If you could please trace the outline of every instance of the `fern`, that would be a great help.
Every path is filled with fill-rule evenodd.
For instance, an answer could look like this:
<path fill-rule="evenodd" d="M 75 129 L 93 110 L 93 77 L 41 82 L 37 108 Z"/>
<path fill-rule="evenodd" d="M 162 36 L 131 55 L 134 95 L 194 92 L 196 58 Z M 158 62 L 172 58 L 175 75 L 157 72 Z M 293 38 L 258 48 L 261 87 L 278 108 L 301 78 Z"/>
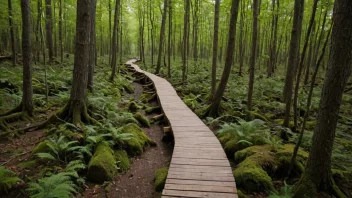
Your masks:
<path fill-rule="evenodd" d="M 292 186 L 286 184 L 286 181 L 284 185 L 282 188 L 281 188 L 279 193 L 272 192 L 268 197 L 269 198 L 292 198 L 293 196 L 292 190 Z"/>
<path fill-rule="evenodd" d="M 63 172 L 52 176 L 43 178 L 42 179 L 38 179 L 38 183 L 29 183 L 29 188 L 25 189 L 30 195 L 31 198 L 68 198 L 72 197 L 74 193 L 77 193 L 77 185 L 72 181 L 72 177 L 76 178 L 76 175 L 71 173 Z"/>
<path fill-rule="evenodd" d="M 7 194 L 9 189 L 10 189 L 16 185 L 18 181 L 19 182 L 22 181 L 21 179 L 17 177 L 15 173 L 7 169 L 3 166 L 0 166 L 0 194 L 5 193 Z"/>

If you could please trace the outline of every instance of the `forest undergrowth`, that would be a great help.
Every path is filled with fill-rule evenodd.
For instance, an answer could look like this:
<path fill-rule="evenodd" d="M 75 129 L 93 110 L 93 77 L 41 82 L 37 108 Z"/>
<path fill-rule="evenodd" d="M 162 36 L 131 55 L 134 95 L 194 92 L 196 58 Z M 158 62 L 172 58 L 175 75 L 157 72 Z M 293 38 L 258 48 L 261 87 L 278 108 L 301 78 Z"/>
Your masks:
<path fill-rule="evenodd" d="M 208 117 L 205 113 L 211 102 L 211 95 L 209 91 L 211 84 L 211 61 L 199 59 L 198 61 L 189 60 L 187 74 L 187 80 L 185 84 L 181 84 L 182 74 L 182 58 L 172 58 L 171 78 L 168 79 L 176 89 L 178 94 L 183 100 L 214 132 L 223 146 L 225 151 L 232 163 L 237 185 L 241 192 L 251 196 L 292 197 L 291 190 L 293 184 L 298 181 L 304 169 L 312 143 L 313 132 L 316 124 L 316 116 L 319 106 L 321 86 L 324 80 L 323 73 L 318 74 L 314 87 L 310 112 L 302 142 L 295 165 L 291 174 L 287 173 L 294 146 L 298 140 L 300 128 L 293 128 L 293 117 L 289 128 L 282 127 L 285 110 L 285 104 L 282 99 L 285 76 L 282 69 L 278 69 L 272 78 L 266 78 L 264 68 L 260 69 L 260 62 L 257 66 L 254 86 L 253 101 L 253 111 L 247 112 L 248 75 L 245 69 L 243 76 L 238 76 L 238 66 L 236 62 L 231 74 L 221 105 L 221 115 L 217 117 Z M 346 92 L 343 97 L 332 157 L 332 167 L 333 177 L 341 190 L 346 194 L 352 191 L 352 139 L 352 102 L 352 96 L 350 92 Z M 309 86 L 305 85 L 300 89 L 298 102 L 299 122 L 300 127 L 303 120 L 309 90 Z M 151 57 L 146 55 L 146 67 L 140 62 L 141 68 L 154 72 L 154 67 L 151 66 Z M 220 62 L 217 71 L 218 84 L 223 67 Z M 161 76 L 167 78 L 167 67 L 165 65 L 160 72 Z"/>
<path fill-rule="evenodd" d="M 0 131 L 0 144 L 1 148 L 0 159 L 0 194 L 6 197 L 67 197 L 78 196 L 82 193 L 87 194 L 91 197 L 99 196 L 99 192 L 95 192 L 96 184 L 102 184 L 102 190 L 118 175 L 129 171 L 132 162 L 131 158 L 141 155 L 148 146 L 155 146 L 155 142 L 147 136 L 144 130 L 150 127 L 153 121 L 145 117 L 144 109 L 150 108 L 147 103 L 136 99 L 130 95 L 134 92 L 133 82 L 135 78 L 125 68 L 123 63 L 120 67 L 120 72 L 112 83 L 107 77 L 110 71 L 108 64 L 108 57 L 100 57 L 98 61 L 93 92 L 88 93 L 87 102 L 88 114 L 100 123 L 94 125 L 82 123 L 75 125 L 61 119 L 41 129 L 35 129 L 31 131 L 23 130 L 44 122 L 51 116 L 62 109 L 69 99 L 72 82 L 71 78 L 73 67 L 73 60 L 69 58 L 62 63 L 45 67 L 41 65 L 33 65 L 34 116 L 29 119 L 19 120 L 14 122 L 8 121 L 10 131 Z M 0 66 L 2 71 L 0 75 L 0 112 L 5 112 L 13 108 L 21 102 L 22 67 L 13 67 L 9 62 L 1 62 Z M 153 185 L 145 187 L 153 189 Z M 109 195 L 109 189 L 104 193 Z M 165 157 L 169 156 L 166 151 Z"/>

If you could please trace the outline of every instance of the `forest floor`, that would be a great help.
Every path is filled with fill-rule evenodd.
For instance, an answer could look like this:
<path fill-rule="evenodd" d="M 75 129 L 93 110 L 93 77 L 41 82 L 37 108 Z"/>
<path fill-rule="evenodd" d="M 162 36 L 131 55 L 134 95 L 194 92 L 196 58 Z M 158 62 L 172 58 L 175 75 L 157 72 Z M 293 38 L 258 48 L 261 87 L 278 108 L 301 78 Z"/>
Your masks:
<path fill-rule="evenodd" d="M 172 143 L 168 143 L 161 141 L 164 134 L 163 127 L 160 123 L 153 123 L 150 128 L 141 128 L 146 132 L 147 136 L 153 140 L 156 144 L 156 146 L 146 148 L 145 152 L 142 155 L 131 158 L 131 168 L 127 172 L 117 175 L 111 183 L 102 186 L 91 184 L 85 192 L 83 193 L 85 197 L 108 197 L 115 198 L 113 197 L 126 198 L 149 198 L 160 197 L 161 193 L 156 192 L 154 188 L 154 174 L 157 169 L 168 166 L 171 160 L 173 147 Z M 144 89 L 140 83 L 133 83 L 134 88 L 134 92 L 130 94 L 125 93 L 125 98 L 133 97 L 135 101 L 139 101 Z M 152 101 L 147 105 L 152 106 L 157 106 L 157 101 Z M 150 114 L 148 115 L 143 115 L 150 119 L 158 114 Z"/>

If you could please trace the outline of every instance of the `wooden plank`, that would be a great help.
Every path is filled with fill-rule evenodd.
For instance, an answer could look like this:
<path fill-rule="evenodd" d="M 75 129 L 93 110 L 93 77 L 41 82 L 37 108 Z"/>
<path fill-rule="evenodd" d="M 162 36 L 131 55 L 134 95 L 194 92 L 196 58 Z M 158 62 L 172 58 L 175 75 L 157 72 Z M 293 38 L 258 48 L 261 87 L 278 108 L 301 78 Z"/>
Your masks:
<path fill-rule="evenodd" d="M 188 191 L 192 191 L 211 192 L 217 192 L 222 193 L 220 192 L 227 193 L 233 193 L 233 194 L 237 193 L 237 191 L 235 187 L 219 186 L 209 186 L 193 185 L 175 184 L 166 184 L 164 189 L 177 190 Z"/>
<path fill-rule="evenodd" d="M 179 179 L 190 180 L 194 180 L 213 181 L 221 181 L 230 182 L 234 182 L 234 180 L 233 175 L 220 176 L 216 174 L 204 174 L 206 173 L 199 174 L 183 173 L 175 172 L 171 172 L 169 171 L 167 178 L 170 179 Z"/>
<path fill-rule="evenodd" d="M 228 169 L 198 169 L 194 168 L 194 169 L 176 168 L 170 168 L 170 171 L 179 172 L 183 172 L 187 173 L 185 172 L 192 173 L 208 173 L 225 174 L 232 174 L 232 171 Z"/>
<path fill-rule="evenodd" d="M 235 187 L 236 189 L 236 185 L 235 182 L 231 182 L 217 181 L 207 181 L 193 180 L 189 180 L 171 179 L 167 179 L 166 182 L 166 184 L 177 184 L 190 185 L 194 185 L 211 186 L 224 186 Z"/>
<path fill-rule="evenodd" d="M 179 158 L 173 157 L 171 161 L 171 164 L 189 165 L 193 165 L 208 166 L 219 166 L 230 167 L 228 160 L 223 159 L 217 160 L 219 159 L 195 159 Z"/>
<path fill-rule="evenodd" d="M 174 164 L 170 164 L 170 168 L 174 168 L 191 169 L 196 171 L 207 170 L 225 170 L 229 172 L 230 173 L 232 173 L 232 169 L 229 167 L 216 166 L 204 165 L 186 165 Z"/>
<path fill-rule="evenodd" d="M 173 190 L 169 190 L 165 189 L 163 192 L 163 195 L 175 196 L 182 197 L 192 197 L 196 198 L 200 197 L 215 198 L 236 198 L 238 197 L 237 194 L 227 193 L 221 193 L 205 192 L 187 191 Z"/>

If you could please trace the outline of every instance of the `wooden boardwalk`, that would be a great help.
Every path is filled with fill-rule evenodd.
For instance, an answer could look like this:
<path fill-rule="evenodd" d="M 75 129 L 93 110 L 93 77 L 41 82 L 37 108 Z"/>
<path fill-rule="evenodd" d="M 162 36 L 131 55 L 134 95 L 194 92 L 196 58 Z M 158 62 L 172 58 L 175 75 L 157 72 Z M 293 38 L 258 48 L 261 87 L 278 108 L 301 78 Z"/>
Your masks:
<path fill-rule="evenodd" d="M 161 106 L 164 113 L 168 120 L 174 136 L 175 144 L 171 162 L 169 169 L 165 187 L 162 193 L 162 198 L 179 197 L 196 197 L 219 198 L 233 198 L 238 197 L 235 182 L 229 162 L 221 145 L 214 134 L 198 117 L 193 111 L 188 108 L 179 97 L 170 83 L 166 80 L 151 73 L 141 70 L 138 66 L 133 63 L 137 60 L 133 59 L 125 64 L 132 67 L 138 72 L 144 75 L 154 82 L 154 86 Z"/>

